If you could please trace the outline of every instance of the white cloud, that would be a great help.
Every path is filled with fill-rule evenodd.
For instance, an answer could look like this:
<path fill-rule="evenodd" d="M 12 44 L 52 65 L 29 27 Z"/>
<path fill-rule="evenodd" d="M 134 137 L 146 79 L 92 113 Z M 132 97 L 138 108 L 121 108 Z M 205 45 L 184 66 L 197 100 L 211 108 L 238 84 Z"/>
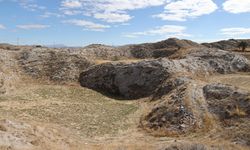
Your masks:
<path fill-rule="evenodd" d="M 0 29 L 6 29 L 6 27 L 4 25 L 0 24 Z"/>
<path fill-rule="evenodd" d="M 77 10 L 69 10 L 65 9 L 67 10 L 63 10 L 63 13 L 66 15 L 72 16 L 73 15 L 77 15 L 81 13 L 81 11 Z"/>
<path fill-rule="evenodd" d="M 107 22 L 111 23 L 116 22 L 125 22 L 129 21 L 132 17 L 130 15 L 122 13 L 96 13 L 95 15 L 94 13 L 94 17 L 97 19 L 100 19 Z"/>
<path fill-rule="evenodd" d="M 8 1 L 16 3 L 25 9 L 29 10 L 30 11 L 45 10 L 46 8 L 46 7 L 36 4 L 36 1 L 38 0 L 0 0 L 0 2 Z"/>
<path fill-rule="evenodd" d="M 163 13 L 155 15 L 153 16 L 156 17 L 161 18 L 162 20 L 181 21 L 185 21 L 189 18 L 193 18 L 208 14 L 209 14 L 213 12 L 218 8 L 216 4 L 211 0 L 180 0 L 174 1 L 170 0 L 165 7 L 165 11 Z"/>
<path fill-rule="evenodd" d="M 62 15 L 57 13 L 49 12 L 44 12 L 44 14 L 40 15 L 42 18 L 57 17 L 59 18 L 62 17 L 64 16 Z"/>
<path fill-rule="evenodd" d="M 19 3 L 19 5 L 26 9 L 30 11 L 43 10 L 47 9 L 46 8 L 46 7 L 38 5 L 39 4 L 36 4 L 34 0 L 11 0 L 18 3 Z"/>
<path fill-rule="evenodd" d="M 222 34 L 229 37 L 236 37 L 248 34 L 250 34 L 250 28 L 245 28 L 240 27 L 236 28 L 224 28 L 219 31 L 221 31 L 221 35 Z"/>
<path fill-rule="evenodd" d="M 80 1 L 76 0 L 66 0 L 62 2 L 62 6 L 68 8 L 78 8 L 82 7 L 82 3 Z"/>
<path fill-rule="evenodd" d="M 49 25 L 37 24 L 26 24 L 24 25 L 17 25 L 17 28 L 22 29 L 28 30 L 35 29 L 43 29 L 51 27 Z"/>
<path fill-rule="evenodd" d="M 223 8 L 224 10 L 229 12 L 232 13 L 241 13 L 250 12 L 250 0 L 227 0 L 227 1 L 223 3 Z"/>
<path fill-rule="evenodd" d="M 185 33 L 186 27 L 182 26 L 172 25 L 165 25 L 163 26 L 154 28 L 154 29 L 149 30 L 141 32 L 135 32 L 127 34 L 122 35 L 125 37 L 132 38 L 136 38 L 142 36 L 157 36 L 174 37 L 186 37 L 191 35 Z"/>
<path fill-rule="evenodd" d="M 111 27 L 107 25 L 98 24 L 93 22 L 92 22 L 84 20 L 79 20 L 73 19 L 75 20 L 67 20 L 63 22 L 66 23 L 71 24 L 73 25 L 82 27 L 88 30 L 97 31 L 104 31 L 104 29 L 109 28 Z"/>
<path fill-rule="evenodd" d="M 167 0 L 70 0 L 71 3 L 79 4 L 77 5 L 80 7 L 74 8 L 78 11 L 81 10 L 82 14 L 86 15 L 91 16 L 97 19 L 100 19 L 107 22 L 116 23 L 127 22 L 132 18 L 134 17 L 130 16 L 128 11 L 133 10 L 146 8 L 156 6 L 160 6 L 164 4 Z M 67 10 L 71 10 L 75 7 L 68 6 L 64 4 L 69 0 L 65 0 L 63 1 L 62 2 L 62 6 L 61 11 L 62 9 L 64 13 Z"/>

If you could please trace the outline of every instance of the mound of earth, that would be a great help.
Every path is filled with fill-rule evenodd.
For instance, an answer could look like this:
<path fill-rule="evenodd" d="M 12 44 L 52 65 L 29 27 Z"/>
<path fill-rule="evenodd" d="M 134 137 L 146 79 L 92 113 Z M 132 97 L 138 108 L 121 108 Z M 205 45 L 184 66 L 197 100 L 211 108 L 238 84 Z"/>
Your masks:
<path fill-rule="evenodd" d="M 226 51 L 216 49 L 200 48 L 196 48 L 187 53 L 186 56 L 181 59 L 170 60 L 166 58 L 150 60 L 146 60 L 135 63 L 109 63 L 93 66 L 81 73 L 79 80 L 82 86 L 87 87 L 111 96 L 118 96 L 122 99 L 135 99 L 147 97 L 151 97 L 150 107 L 148 112 L 142 116 L 140 123 L 140 127 L 155 135 L 172 136 L 187 134 L 198 131 L 206 131 L 218 126 L 225 128 L 225 122 L 240 122 L 237 118 L 241 118 L 245 120 L 249 119 L 250 113 L 250 94 L 246 91 L 237 88 L 233 86 L 221 84 L 212 84 L 199 79 L 205 78 L 209 75 L 216 74 L 226 74 L 240 72 L 250 72 L 250 65 L 249 60 L 240 55 Z M 248 142 L 248 140 L 243 136 L 240 140 Z"/>
<path fill-rule="evenodd" d="M 170 76 L 174 76 L 176 74 L 184 74 L 197 75 L 201 76 L 208 75 L 212 73 L 230 73 L 240 71 L 249 71 L 250 67 L 249 61 L 245 57 L 232 53 L 220 50 L 203 49 L 190 54 L 185 58 L 178 60 L 160 59 L 143 61 L 135 63 L 125 64 L 127 63 L 108 63 L 94 66 L 81 73 L 79 80 L 82 86 L 90 88 L 104 93 L 122 97 L 128 99 L 135 99 L 145 97 L 153 94 Z"/>
<path fill-rule="evenodd" d="M 65 132 L 59 131 L 55 129 L 48 128 L 41 126 L 36 126 L 29 124 L 15 121 L 7 120 L 0 120 L 0 149 L 13 150 L 11 149 L 20 150 L 39 150 L 60 149 L 73 149 L 77 147 L 77 143 L 72 140 L 69 139 L 68 136 L 61 134 L 64 133 L 65 135 Z"/>
<path fill-rule="evenodd" d="M 114 60 L 124 58 L 132 58 L 132 57 L 129 50 L 122 50 L 117 47 L 110 46 L 106 45 L 98 44 L 91 44 L 91 45 L 75 50 L 81 55 L 90 58 L 98 59 L 109 60 Z"/>
<path fill-rule="evenodd" d="M 154 43 L 148 43 L 131 45 L 119 46 L 118 47 L 110 46 L 99 44 L 94 44 L 81 48 L 75 49 L 76 52 L 86 57 L 97 59 L 112 60 L 120 59 L 125 58 L 137 58 L 141 59 L 148 58 L 156 58 L 169 57 L 181 50 L 193 48 L 203 47 L 203 46 L 197 43 L 187 40 L 180 40 L 175 38 L 171 38 L 166 40 Z"/>
<path fill-rule="evenodd" d="M 18 66 L 18 62 L 16 58 L 17 51 L 8 50 L 4 49 L 0 49 L 1 54 L 0 57 L 0 95 L 3 94 L 10 92 L 14 90 L 16 85 L 20 79 L 20 74 Z"/>
<path fill-rule="evenodd" d="M 232 119 L 239 118 L 249 118 L 250 112 L 250 95 L 247 91 L 241 90 L 233 86 L 221 84 L 213 84 L 205 83 L 193 80 L 189 80 L 181 85 L 176 85 L 173 91 L 167 93 L 158 100 L 152 102 L 152 109 L 146 116 L 142 118 L 141 122 L 141 126 L 148 131 L 155 134 L 166 135 L 170 136 L 183 134 L 193 132 L 201 129 L 206 130 L 213 127 L 217 125 L 224 125 L 223 123 Z"/>
<path fill-rule="evenodd" d="M 230 39 L 228 40 L 224 40 L 216 42 L 210 43 L 202 43 L 202 45 L 203 45 L 210 48 L 216 48 L 224 50 L 231 51 L 239 50 L 239 46 L 238 48 L 239 43 L 243 41 L 249 44 L 247 45 L 250 45 L 250 40 L 246 40 L 234 39 Z"/>
<path fill-rule="evenodd" d="M 24 72 L 36 78 L 47 78 L 54 81 L 61 81 L 65 82 L 70 81 L 77 81 L 80 73 L 80 71 L 87 69 L 89 67 L 94 64 L 89 60 L 85 57 L 81 55 L 71 54 L 70 52 L 61 50 L 44 48 L 34 48 L 31 50 L 27 50 L 23 51 L 20 53 L 18 58 L 21 68 L 23 68 Z"/>
<path fill-rule="evenodd" d="M 225 119 L 229 119 L 233 117 L 241 117 L 249 116 L 250 114 L 250 104 L 249 93 L 246 91 L 237 88 L 233 86 L 229 85 L 220 84 L 216 83 L 217 84 L 210 84 L 203 87 L 203 92 L 208 104 L 209 111 L 217 115 L 221 120 Z"/>
<path fill-rule="evenodd" d="M 130 51 L 133 57 L 138 58 L 153 58 L 168 57 L 174 54 L 178 51 L 182 49 L 186 49 L 198 47 L 202 47 L 203 46 L 199 44 L 188 40 L 181 40 L 174 38 L 169 38 L 169 39 L 162 41 L 154 43 L 147 43 L 135 45 L 129 45 L 121 47 L 119 48 L 121 49 Z"/>

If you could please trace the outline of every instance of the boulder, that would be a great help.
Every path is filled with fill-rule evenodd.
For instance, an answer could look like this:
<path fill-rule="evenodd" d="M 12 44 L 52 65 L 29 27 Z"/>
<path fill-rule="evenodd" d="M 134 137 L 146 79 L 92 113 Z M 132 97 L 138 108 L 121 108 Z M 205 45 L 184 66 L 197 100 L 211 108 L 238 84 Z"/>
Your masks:
<path fill-rule="evenodd" d="M 110 63 L 94 66 L 90 68 L 84 72 L 80 74 L 80 80 L 81 86 L 96 90 L 103 93 L 110 94 L 116 96 L 120 96 L 127 99 L 135 99 L 152 95 L 155 91 L 162 83 L 164 81 L 169 77 L 169 74 L 165 68 L 157 61 L 141 61 L 143 62 L 129 64 L 121 63 Z"/>

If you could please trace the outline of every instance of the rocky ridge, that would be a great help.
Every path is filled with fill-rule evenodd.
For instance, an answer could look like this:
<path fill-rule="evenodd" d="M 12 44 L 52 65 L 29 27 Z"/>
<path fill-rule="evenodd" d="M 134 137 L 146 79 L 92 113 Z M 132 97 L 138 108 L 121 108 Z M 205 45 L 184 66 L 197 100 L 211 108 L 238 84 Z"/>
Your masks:
<path fill-rule="evenodd" d="M 248 43 L 249 46 L 250 44 L 250 40 L 236 39 L 231 39 L 227 40 L 224 40 L 216 42 L 208 43 L 202 43 L 202 45 L 203 45 L 210 48 L 215 48 L 224 50 L 231 51 L 239 50 L 239 46 L 238 48 L 239 43 L 243 41 L 244 42 Z"/>
<path fill-rule="evenodd" d="M 171 59 L 165 58 L 141 61 L 136 63 L 108 63 L 94 66 L 81 73 L 79 80 L 82 86 L 96 90 L 110 96 L 118 96 L 122 99 L 135 99 L 147 97 L 151 97 L 152 101 L 150 105 L 152 106 L 146 115 L 142 117 L 140 127 L 154 134 L 173 136 L 190 133 L 194 131 L 205 130 L 214 127 L 215 125 L 224 126 L 223 121 L 238 118 L 249 118 L 250 112 L 250 101 L 248 92 L 229 85 L 217 84 L 213 84 L 206 82 L 204 78 L 214 74 L 226 74 L 240 72 L 250 72 L 250 62 L 244 57 L 234 53 L 216 49 L 202 48 L 190 48 L 188 53 L 180 59 Z"/>

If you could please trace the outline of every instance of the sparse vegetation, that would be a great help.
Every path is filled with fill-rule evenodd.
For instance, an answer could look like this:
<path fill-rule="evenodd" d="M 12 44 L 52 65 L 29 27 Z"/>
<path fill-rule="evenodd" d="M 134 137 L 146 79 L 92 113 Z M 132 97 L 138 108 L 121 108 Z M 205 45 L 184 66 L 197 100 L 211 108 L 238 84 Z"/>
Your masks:
<path fill-rule="evenodd" d="M 241 49 L 244 53 L 247 47 L 248 47 L 248 43 L 243 41 L 241 41 L 238 45 L 239 49 Z"/>
<path fill-rule="evenodd" d="M 120 59 L 118 56 L 114 56 L 112 59 L 112 61 L 119 61 Z"/>
<path fill-rule="evenodd" d="M 134 123 L 126 123 L 128 116 L 136 111 L 138 106 L 134 103 L 129 103 L 116 101 L 112 99 L 105 97 L 99 93 L 86 89 L 76 86 L 37 85 L 30 85 L 25 88 L 30 89 L 26 92 L 21 90 L 17 93 L 13 95 L 2 96 L 0 97 L 2 100 L 0 104 L 0 113 L 1 117 L 12 117 L 18 119 L 24 119 L 27 121 L 35 121 L 47 123 L 54 123 L 66 127 L 67 127 L 79 132 L 81 136 L 87 137 L 98 136 L 108 134 L 116 134 L 120 130 L 127 130 Z M 22 107 L 17 107 L 14 109 L 10 109 L 14 105 L 22 105 Z M 7 114 L 6 115 L 7 109 L 9 109 Z"/>

